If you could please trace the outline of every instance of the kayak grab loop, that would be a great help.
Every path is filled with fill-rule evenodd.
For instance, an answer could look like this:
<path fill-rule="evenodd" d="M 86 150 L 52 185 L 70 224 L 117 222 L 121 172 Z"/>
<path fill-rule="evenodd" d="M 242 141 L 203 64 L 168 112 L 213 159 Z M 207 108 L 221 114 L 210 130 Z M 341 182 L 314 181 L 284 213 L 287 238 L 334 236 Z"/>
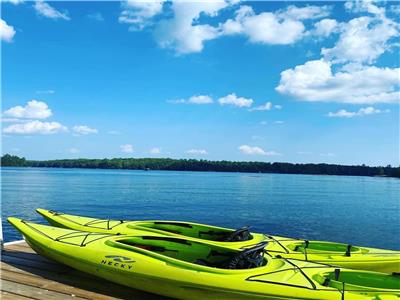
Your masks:
<path fill-rule="evenodd" d="M 83 226 L 95 228 L 102 229 L 110 230 L 119 225 L 123 224 L 126 221 L 120 220 L 101 219 L 94 219 L 82 225 Z M 115 222 L 117 223 L 111 226 L 111 222 Z M 105 225 L 106 228 L 100 226 L 102 225 L 106 224 Z M 92 226 L 94 225 L 100 225 L 98 226 Z"/>
<path fill-rule="evenodd" d="M 46 237 L 47 238 L 57 242 L 63 243 L 75 246 L 84 247 L 88 244 L 103 238 L 112 236 L 111 234 L 97 233 L 84 232 L 78 231 L 74 231 L 61 235 L 57 237 L 53 237 L 45 233 L 37 228 L 33 226 L 28 222 L 22 219 L 21 222 L 32 230 Z M 82 240 L 79 239 L 82 238 Z"/>
<path fill-rule="evenodd" d="M 265 235 L 265 234 L 263 235 L 269 239 L 273 240 L 275 242 L 284 250 L 286 254 L 289 254 L 289 250 L 284 246 L 283 246 L 281 242 L 274 237 L 270 235 Z M 272 252 L 276 252 L 278 251 L 274 251 Z"/>

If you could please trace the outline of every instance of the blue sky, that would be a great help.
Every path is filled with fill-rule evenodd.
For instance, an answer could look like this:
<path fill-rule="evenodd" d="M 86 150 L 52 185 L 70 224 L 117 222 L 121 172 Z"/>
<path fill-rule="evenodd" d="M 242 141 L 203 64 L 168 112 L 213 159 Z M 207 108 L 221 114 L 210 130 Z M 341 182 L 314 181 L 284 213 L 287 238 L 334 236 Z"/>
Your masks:
<path fill-rule="evenodd" d="M 2 152 L 24 156 L 30 159 L 128 157 L 159 157 L 302 162 L 316 162 L 379 165 L 399 165 L 399 25 L 396 20 L 400 11 L 399 2 L 254 2 L 218 1 L 201 3 L 160 1 L 135 2 L 31 2 L 14 0 L 2 3 L 0 30 L 2 44 Z"/>

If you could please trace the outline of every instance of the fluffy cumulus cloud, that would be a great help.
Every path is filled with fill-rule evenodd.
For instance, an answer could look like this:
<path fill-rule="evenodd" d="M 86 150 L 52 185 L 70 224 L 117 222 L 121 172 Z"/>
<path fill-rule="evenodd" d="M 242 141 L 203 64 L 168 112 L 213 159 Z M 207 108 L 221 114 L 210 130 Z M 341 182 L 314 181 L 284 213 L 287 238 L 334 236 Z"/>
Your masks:
<path fill-rule="evenodd" d="M 341 25 L 342 28 L 339 39 L 333 48 L 322 48 L 321 53 L 326 59 L 334 61 L 336 63 L 354 62 L 363 63 L 372 63 L 380 56 L 391 47 L 390 44 L 391 39 L 399 36 L 398 24 L 384 17 L 374 17 L 364 16 L 351 20 L 347 23 Z"/>
<path fill-rule="evenodd" d="M 16 32 L 15 31 L 13 26 L 9 25 L 2 19 L 0 19 L 0 40 L 8 42 L 11 42 Z"/>
<path fill-rule="evenodd" d="M 3 115 L 9 117 L 15 118 L 36 119 L 44 119 L 49 117 L 53 114 L 51 110 L 45 102 L 35 100 L 31 100 L 24 106 L 16 106 L 9 109 L 4 112 Z"/>
<path fill-rule="evenodd" d="M 302 22 L 298 20 L 289 18 L 282 18 L 275 14 L 270 12 L 264 12 L 257 15 L 250 6 L 242 6 L 236 13 L 235 19 L 228 19 L 222 26 L 223 34 L 226 35 L 239 34 L 247 36 L 250 42 L 266 44 L 291 44 L 302 38 L 305 28 Z"/>
<path fill-rule="evenodd" d="M 123 9 L 119 17 L 119 22 L 129 24 L 131 30 L 140 30 L 151 24 L 152 18 L 161 13 L 163 8 L 163 2 L 165 1 L 145 0 L 138 1 L 132 0 L 128 0 L 122 4 Z"/>
<path fill-rule="evenodd" d="M 70 18 L 66 12 L 63 13 L 57 10 L 44 1 L 39 0 L 35 2 L 34 7 L 38 15 L 48 18 L 53 19 L 57 19 L 70 20 Z"/>
<path fill-rule="evenodd" d="M 72 128 L 75 134 L 79 135 L 83 135 L 94 134 L 98 133 L 98 130 L 94 128 L 92 128 L 86 125 L 77 125 Z"/>
<path fill-rule="evenodd" d="M 221 25 L 222 31 L 221 35 L 227 35 L 240 34 L 246 36 L 250 42 L 256 43 L 276 45 L 285 45 L 292 44 L 303 38 L 305 34 L 305 27 L 302 21 L 308 19 L 316 19 L 328 16 L 330 12 L 330 7 L 326 6 L 308 6 L 302 7 L 288 6 L 286 10 L 274 12 L 263 12 L 257 15 L 251 6 L 243 5 L 236 11 L 236 15 L 234 19 L 229 19 Z"/>
<path fill-rule="evenodd" d="M 44 122 L 37 120 L 26 122 L 25 123 L 13 124 L 6 127 L 3 130 L 4 133 L 17 134 L 31 135 L 36 134 L 43 134 L 45 135 L 68 131 L 67 127 L 66 127 L 61 124 L 57 122 Z"/>
<path fill-rule="evenodd" d="M 234 17 L 217 24 L 210 19 L 219 15 L 222 10 L 228 7 L 234 7 L 240 1 L 233 1 L 223 0 L 194 2 L 180 1 L 173 1 L 166 4 L 162 1 L 137 1 L 132 0 L 125 2 L 122 6 L 122 10 L 119 21 L 130 25 L 130 30 L 140 30 L 150 27 L 159 46 L 163 48 L 173 49 L 178 55 L 199 52 L 203 50 L 205 42 L 224 36 L 238 34 L 246 36 L 250 42 L 266 44 L 278 44 L 282 45 L 291 44 L 299 40 L 305 36 L 305 27 L 302 21 L 323 18 L 330 14 L 330 6 L 307 6 L 299 7 L 291 5 L 284 10 L 280 10 L 273 12 L 264 12 L 257 14 L 250 5 L 242 5 L 236 8 Z"/>
<path fill-rule="evenodd" d="M 260 147 L 256 146 L 242 145 L 238 147 L 239 151 L 245 154 L 250 155 L 260 155 L 267 156 L 280 155 L 280 154 L 274 151 L 266 151 Z"/>
<path fill-rule="evenodd" d="M 339 28 L 339 24 L 336 20 L 332 19 L 324 19 L 314 24 L 314 29 L 312 32 L 314 35 L 322 37 L 326 37 L 330 36 L 333 32 L 338 32 Z"/>
<path fill-rule="evenodd" d="M 287 70 L 282 72 L 280 83 L 276 90 L 281 93 L 306 101 L 315 101 L 336 102 L 362 104 L 383 103 L 394 103 L 399 102 L 400 97 L 399 88 L 399 76 L 400 68 L 381 68 L 373 66 L 350 65 L 336 72 L 332 72 L 332 64 L 324 60 L 314 60 Z"/>
<path fill-rule="evenodd" d="M 336 112 L 329 112 L 327 116 L 329 117 L 344 118 L 350 118 L 359 116 L 363 116 L 376 114 L 387 113 L 391 111 L 387 109 L 383 110 L 377 109 L 371 106 L 368 107 L 362 108 L 361 108 L 357 111 L 348 111 L 344 109 L 341 109 Z"/>
<path fill-rule="evenodd" d="M 126 153 L 133 153 L 134 151 L 134 149 L 132 145 L 130 144 L 123 144 L 125 145 L 121 145 L 120 148 L 121 152 Z"/>
<path fill-rule="evenodd" d="M 234 93 L 233 93 L 223 97 L 219 98 L 218 101 L 220 105 L 230 105 L 238 107 L 250 107 L 253 103 L 254 102 L 253 99 L 249 98 L 239 97 Z"/>
<path fill-rule="evenodd" d="M 157 24 L 155 28 L 154 34 L 159 45 L 163 48 L 169 48 L 174 50 L 179 54 L 193 53 L 202 51 L 204 46 L 205 41 L 214 39 L 219 36 L 219 32 L 218 28 L 207 24 L 199 24 L 198 21 L 201 15 L 210 17 L 218 15 L 218 11 L 229 5 L 227 1 L 215 1 L 190 2 L 182 1 L 177 1 L 173 2 L 171 7 L 172 9 L 173 17 L 171 18 L 160 20 Z"/>
<path fill-rule="evenodd" d="M 166 101 L 169 103 L 176 104 L 196 104 L 200 105 L 205 104 L 211 104 L 214 102 L 212 98 L 213 97 L 211 97 L 207 95 L 194 95 L 187 99 L 182 99 Z"/>
<path fill-rule="evenodd" d="M 295 19 L 297 20 L 316 19 L 327 17 L 331 12 L 331 7 L 326 5 L 322 6 L 310 6 L 310 5 L 302 7 L 298 7 L 293 5 L 290 5 L 283 11 L 277 14 L 281 16 L 281 17 Z"/>
<path fill-rule="evenodd" d="M 204 149 L 189 149 L 191 150 L 187 150 L 186 153 L 192 155 L 206 155 L 209 153 Z"/>

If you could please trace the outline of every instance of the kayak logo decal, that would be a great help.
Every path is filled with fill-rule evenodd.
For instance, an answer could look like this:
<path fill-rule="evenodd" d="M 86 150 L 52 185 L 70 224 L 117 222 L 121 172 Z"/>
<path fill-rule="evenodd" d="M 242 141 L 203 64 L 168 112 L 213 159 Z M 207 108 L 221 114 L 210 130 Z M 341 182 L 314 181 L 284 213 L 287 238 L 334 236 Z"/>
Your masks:
<path fill-rule="evenodd" d="M 136 262 L 135 261 L 128 257 L 123 256 L 109 255 L 107 256 L 105 256 L 105 258 L 101 260 L 101 264 L 111 266 L 129 270 L 133 268 L 132 263 Z"/>
<path fill-rule="evenodd" d="M 128 257 L 120 256 L 108 255 L 110 256 L 105 256 L 105 258 L 114 260 L 116 262 L 122 262 L 129 263 L 136 262 Z"/>

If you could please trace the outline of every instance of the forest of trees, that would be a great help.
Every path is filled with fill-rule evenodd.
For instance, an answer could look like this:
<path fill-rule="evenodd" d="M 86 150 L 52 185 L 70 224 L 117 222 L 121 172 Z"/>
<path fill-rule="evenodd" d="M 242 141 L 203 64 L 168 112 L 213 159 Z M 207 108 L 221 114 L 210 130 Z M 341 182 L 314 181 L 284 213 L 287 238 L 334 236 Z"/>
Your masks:
<path fill-rule="evenodd" d="M 383 167 L 373 167 L 362 165 L 354 166 L 330 164 L 315 164 L 311 163 L 303 164 L 298 164 L 278 162 L 271 163 L 267 162 L 259 162 L 255 161 L 251 162 L 243 161 L 215 161 L 188 159 L 150 158 L 124 158 L 102 159 L 66 159 L 41 161 L 29 160 L 13 155 L 5 154 L 1 159 L 1 166 L 26 167 L 68 168 L 89 168 L 112 169 L 156 170 L 187 171 L 205 171 L 228 172 L 272 173 L 293 174 L 343 175 L 358 176 L 379 176 L 400 177 L 400 167 L 393 167 L 389 166 Z"/>

